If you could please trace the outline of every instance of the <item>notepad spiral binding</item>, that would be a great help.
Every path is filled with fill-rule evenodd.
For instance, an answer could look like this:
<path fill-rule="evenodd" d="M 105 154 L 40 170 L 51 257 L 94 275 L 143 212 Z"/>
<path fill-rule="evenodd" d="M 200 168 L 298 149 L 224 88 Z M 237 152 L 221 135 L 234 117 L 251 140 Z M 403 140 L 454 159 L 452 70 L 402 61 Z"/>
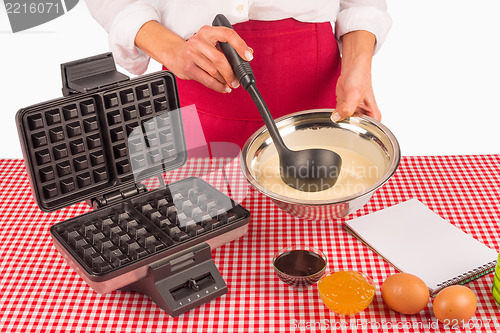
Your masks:
<path fill-rule="evenodd" d="M 477 279 L 489 273 L 494 271 L 497 264 L 497 260 L 494 260 L 473 270 L 468 271 L 468 272 L 443 282 L 439 284 L 437 289 L 432 291 L 431 296 L 435 296 L 438 292 L 447 287 L 452 285 L 461 284 L 465 284 L 472 281 Z"/>

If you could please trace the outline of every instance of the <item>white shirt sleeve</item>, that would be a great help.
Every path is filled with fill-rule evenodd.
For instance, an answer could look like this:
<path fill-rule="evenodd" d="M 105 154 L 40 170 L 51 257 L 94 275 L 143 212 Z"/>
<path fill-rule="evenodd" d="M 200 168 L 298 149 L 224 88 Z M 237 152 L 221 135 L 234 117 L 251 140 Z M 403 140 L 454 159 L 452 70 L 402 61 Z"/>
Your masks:
<path fill-rule="evenodd" d="M 374 34 L 376 38 L 376 43 L 374 53 L 378 51 L 382 45 L 392 25 L 392 21 L 387 11 L 386 0 L 340 0 L 339 11 L 335 25 L 335 35 L 339 42 L 339 47 L 342 48 L 341 37 L 347 33 L 358 30 L 365 30 Z"/>
<path fill-rule="evenodd" d="M 143 0 L 86 0 L 87 5 L 94 18 L 98 21 L 109 34 L 109 46 L 116 62 L 130 72 L 139 75 L 146 72 L 150 58 L 143 52 L 135 46 L 135 36 L 144 23 L 152 20 L 160 22 L 160 16 L 155 6 L 151 2 Z"/>

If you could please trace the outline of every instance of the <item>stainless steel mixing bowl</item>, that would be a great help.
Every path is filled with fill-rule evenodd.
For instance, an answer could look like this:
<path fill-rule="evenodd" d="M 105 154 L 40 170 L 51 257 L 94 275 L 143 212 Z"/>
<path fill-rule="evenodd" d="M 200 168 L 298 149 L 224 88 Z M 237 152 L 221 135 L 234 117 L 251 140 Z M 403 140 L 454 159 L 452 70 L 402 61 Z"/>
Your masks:
<path fill-rule="evenodd" d="M 291 148 L 303 146 L 307 144 L 318 146 L 332 146 L 349 149 L 362 155 L 374 163 L 379 169 L 377 180 L 374 184 L 354 194 L 335 199 L 317 200 L 295 199 L 284 196 L 271 191 L 260 184 L 256 175 L 258 165 L 277 153 L 266 127 L 262 127 L 249 138 L 243 148 L 240 158 L 241 169 L 248 182 L 257 190 L 270 198 L 281 209 L 289 214 L 302 219 L 315 220 L 330 220 L 344 217 L 356 211 L 366 204 L 376 190 L 384 184 L 394 173 L 400 163 L 400 148 L 397 140 L 390 130 L 379 122 L 367 116 L 353 117 L 337 123 L 331 122 L 330 117 L 333 110 L 329 109 L 318 109 L 298 112 L 276 119 L 277 126 L 287 146 Z"/>

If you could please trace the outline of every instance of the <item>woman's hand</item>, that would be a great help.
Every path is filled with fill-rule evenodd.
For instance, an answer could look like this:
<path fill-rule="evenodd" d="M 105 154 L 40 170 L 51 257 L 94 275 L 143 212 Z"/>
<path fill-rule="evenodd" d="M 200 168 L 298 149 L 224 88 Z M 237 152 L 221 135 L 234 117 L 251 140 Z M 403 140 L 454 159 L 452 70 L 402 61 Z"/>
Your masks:
<path fill-rule="evenodd" d="M 336 89 L 337 101 L 337 107 L 331 118 L 336 122 L 354 115 L 358 115 L 365 114 L 380 121 L 381 115 L 380 111 L 376 103 L 372 87 L 371 78 L 371 63 L 375 41 L 375 36 L 367 31 L 355 31 L 347 34 L 342 37 L 343 49 L 341 74 L 338 80 Z"/>
<path fill-rule="evenodd" d="M 229 63 L 218 47 L 218 42 L 227 42 L 232 45 L 242 58 L 249 61 L 253 58 L 252 51 L 234 30 L 223 27 L 204 26 L 193 36 L 186 41 L 154 20 L 144 24 L 138 32 L 135 39 L 135 43 L 139 48 L 173 72 L 180 79 L 196 80 L 209 88 L 219 92 L 231 92 L 231 88 L 237 88 L 239 84 Z"/>

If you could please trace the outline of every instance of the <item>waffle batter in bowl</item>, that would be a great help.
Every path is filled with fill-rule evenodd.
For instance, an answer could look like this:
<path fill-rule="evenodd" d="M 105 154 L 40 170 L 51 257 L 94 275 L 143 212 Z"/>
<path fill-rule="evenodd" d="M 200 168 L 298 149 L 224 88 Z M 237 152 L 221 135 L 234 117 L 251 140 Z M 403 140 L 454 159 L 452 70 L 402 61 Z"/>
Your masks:
<path fill-rule="evenodd" d="M 337 152 L 342 158 L 342 167 L 337 181 L 335 185 L 324 190 L 314 192 L 297 190 L 285 184 L 281 178 L 280 171 L 279 156 L 275 155 L 269 158 L 265 161 L 258 161 L 252 166 L 258 182 L 265 188 L 277 194 L 290 198 L 301 200 L 322 200 L 337 199 L 362 192 L 374 184 L 378 180 L 381 168 L 371 161 L 360 154 L 352 150 L 333 146 L 322 146 L 318 147 L 308 146 L 301 146 L 299 147 L 293 147 L 294 150 L 300 150 L 312 148 L 321 148 Z"/>
<path fill-rule="evenodd" d="M 289 214 L 303 219 L 320 220 L 341 218 L 359 209 L 370 199 L 373 192 L 387 181 L 395 171 L 399 163 L 400 157 L 399 145 L 393 134 L 379 122 L 366 116 L 352 117 L 337 124 L 330 121 L 331 109 L 301 111 L 275 120 L 287 147 L 294 150 L 309 148 L 321 148 L 333 150 L 342 157 L 342 167 L 336 184 L 331 188 L 314 192 L 300 191 L 288 186 L 281 180 L 279 160 L 276 150 L 266 129 L 262 128 L 250 137 L 243 148 L 240 162 L 243 173 L 252 186 L 272 199 L 277 206 Z"/>

